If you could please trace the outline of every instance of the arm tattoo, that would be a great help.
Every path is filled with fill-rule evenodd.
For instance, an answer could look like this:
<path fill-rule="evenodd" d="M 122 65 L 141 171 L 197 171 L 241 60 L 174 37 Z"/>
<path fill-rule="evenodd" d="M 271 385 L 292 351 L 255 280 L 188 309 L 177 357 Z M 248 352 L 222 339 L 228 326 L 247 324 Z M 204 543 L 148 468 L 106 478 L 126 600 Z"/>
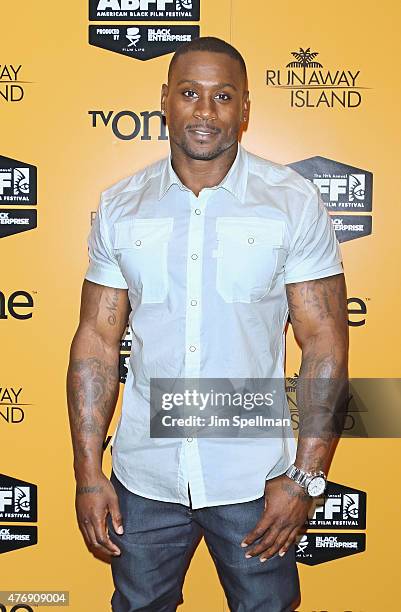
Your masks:
<path fill-rule="evenodd" d="M 108 321 L 109 324 L 113 326 L 116 324 L 116 315 L 118 304 L 119 294 L 117 289 L 114 289 L 112 296 L 107 295 L 106 300 L 107 305 L 106 307 L 109 312 Z"/>
<path fill-rule="evenodd" d="M 334 439 L 341 435 L 345 418 L 348 394 L 348 376 L 347 367 L 348 333 L 345 286 L 342 274 L 326 278 L 287 285 L 287 295 L 291 317 L 295 335 L 302 338 L 302 364 L 296 386 L 296 394 L 299 413 L 299 432 L 297 458 L 297 465 L 309 471 L 317 471 L 326 469 Z"/>
<path fill-rule="evenodd" d="M 95 356 L 84 359 L 74 359 L 70 362 L 68 378 L 68 384 L 69 414 L 75 454 L 77 458 L 90 457 L 94 451 L 101 451 L 103 440 L 113 413 L 118 393 L 118 365 L 110 365 Z"/>
<path fill-rule="evenodd" d="M 310 496 L 305 492 L 307 491 L 299 490 L 294 490 L 293 485 L 288 483 L 284 481 L 283 481 L 281 486 L 283 491 L 284 491 L 291 497 L 295 497 L 305 502 L 309 502 L 310 500 Z"/>
<path fill-rule="evenodd" d="M 76 488 L 76 495 L 80 495 L 88 493 L 93 493 L 98 494 L 102 493 L 104 487 L 100 486 L 81 486 Z"/>

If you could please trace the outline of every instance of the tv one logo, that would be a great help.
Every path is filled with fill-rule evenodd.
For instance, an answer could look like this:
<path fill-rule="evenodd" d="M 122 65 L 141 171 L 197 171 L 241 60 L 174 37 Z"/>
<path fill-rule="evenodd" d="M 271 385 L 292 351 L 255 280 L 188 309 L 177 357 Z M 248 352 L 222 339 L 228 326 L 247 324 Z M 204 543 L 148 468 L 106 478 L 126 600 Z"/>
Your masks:
<path fill-rule="evenodd" d="M 160 111 L 156 110 L 152 111 L 143 111 L 138 114 L 130 110 L 124 110 L 116 113 L 111 110 L 107 111 L 99 110 L 91 110 L 87 112 L 92 117 L 91 128 L 108 127 L 117 138 L 123 140 L 132 140 L 139 137 L 143 141 L 149 141 L 154 139 L 161 140 L 168 140 L 167 129 L 165 122 Z"/>
<path fill-rule="evenodd" d="M 0 291 L 0 321 L 8 319 L 10 317 L 19 320 L 24 320 L 32 318 L 32 310 L 34 306 L 34 301 L 32 295 L 26 291 L 19 290 L 13 292 L 7 297 L 3 291 Z"/>

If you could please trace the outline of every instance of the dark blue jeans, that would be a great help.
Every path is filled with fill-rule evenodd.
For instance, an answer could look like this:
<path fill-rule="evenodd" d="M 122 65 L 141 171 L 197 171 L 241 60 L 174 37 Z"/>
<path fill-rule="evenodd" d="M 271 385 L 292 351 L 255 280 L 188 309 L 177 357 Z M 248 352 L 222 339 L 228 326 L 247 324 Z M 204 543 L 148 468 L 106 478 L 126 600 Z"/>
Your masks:
<path fill-rule="evenodd" d="M 109 514 L 108 523 L 110 538 L 120 547 L 121 555 L 113 558 L 111 563 L 115 590 L 111 600 L 113 612 L 128 612 L 141 611 L 174 612 L 179 604 L 183 602 L 182 589 L 184 578 L 194 552 L 203 536 L 216 567 L 231 612 L 293 612 L 299 603 L 299 581 L 293 545 L 282 558 L 277 554 L 262 564 L 258 557 L 245 559 L 245 550 L 239 546 L 243 538 L 256 524 L 264 509 L 264 497 L 248 502 L 203 508 L 194 510 L 182 504 L 151 500 L 137 495 L 127 490 L 112 472 L 110 479 L 117 493 L 123 520 L 124 532 L 122 536 L 115 534 Z"/>

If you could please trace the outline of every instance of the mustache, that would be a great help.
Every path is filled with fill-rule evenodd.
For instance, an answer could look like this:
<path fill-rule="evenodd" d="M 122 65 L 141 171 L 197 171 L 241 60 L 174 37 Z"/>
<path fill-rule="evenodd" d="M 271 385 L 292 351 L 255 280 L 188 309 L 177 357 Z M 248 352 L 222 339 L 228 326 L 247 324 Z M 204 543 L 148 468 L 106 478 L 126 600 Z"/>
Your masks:
<path fill-rule="evenodd" d="M 203 130 L 208 131 L 212 133 L 220 133 L 221 131 L 220 129 L 214 126 L 213 126 L 206 123 L 204 124 L 191 124 L 187 125 L 185 129 L 188 130 Z"/>

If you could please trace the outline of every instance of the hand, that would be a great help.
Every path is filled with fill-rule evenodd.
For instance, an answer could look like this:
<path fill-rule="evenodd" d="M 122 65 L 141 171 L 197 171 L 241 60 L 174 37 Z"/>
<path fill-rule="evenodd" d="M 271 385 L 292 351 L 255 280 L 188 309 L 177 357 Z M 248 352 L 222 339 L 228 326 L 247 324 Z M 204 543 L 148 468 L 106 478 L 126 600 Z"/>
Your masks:
<path fill-rule="evenodd" d="M 76 495 L 76 512 L 79 526 L 88 547 L 93 553 L 106 553 L 108 557 L 109 555 L 118 556 L 121 551 L 111 540 L 109 536 L 106 522 L 107 514 L 111 514 L 114 530 L 119 534 L 123 533 L 122 519 L 119 507 L 118 498 L 113 485 L 107 477 L 101 472 L 98 476 L 89 479 L 85 477 L 85 484 L 81 484 L 80 479 L 77 480 Z"/>
<path fill-rule="evenodd" d="M 300 529 L 304 526 L 313 500 L 302 487 L 285 475 L 274 478 L 266 481 L 265 490 L 265 509 L 254 530 L 247 534 L 241 544 L 242 548 L 253 544 L 258 538 L 262 538 L 256 545 L 246 551 L 245 557 L 250 558 L 259 555 L 262 563 L 278 552 L 282 557 L 294 541 Z"/>

